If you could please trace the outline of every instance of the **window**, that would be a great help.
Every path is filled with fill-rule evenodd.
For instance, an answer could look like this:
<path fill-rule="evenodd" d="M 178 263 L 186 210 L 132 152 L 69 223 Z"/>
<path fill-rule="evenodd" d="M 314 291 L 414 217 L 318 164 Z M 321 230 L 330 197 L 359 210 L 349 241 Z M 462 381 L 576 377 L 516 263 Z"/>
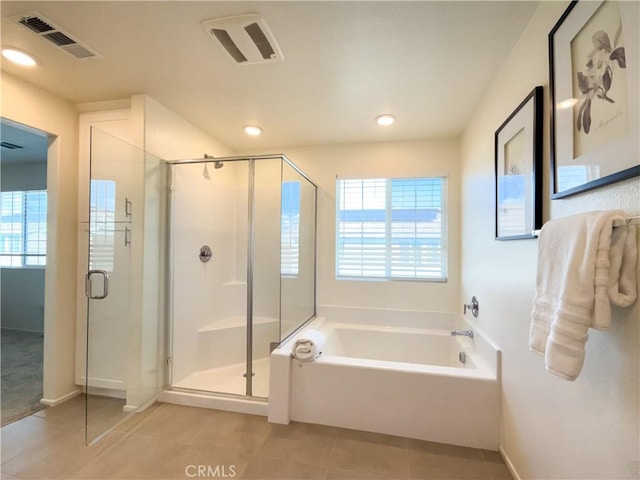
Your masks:
<path fill-rule="evenodd" d="M 46 239 L 47 195 L 46 191 L 15 191 L 13 192 L 1 192 L 0 221 L 0 265 L 16 267 L 46 265 Z"/>
<path fill-rule="evenodd" d="M 294 276 L 298 275 L 299 261 L 300 193 L 300 182 L 296 181 L 282 182 L 281 229 L 281 275 L 287 275 Z"/>
<path fill-rule="evenodd" d="M 89 246 L 90 252 L 89 268 L 103 270 L 111 273 L 114 269 L 114 256 L 116 224 L 116 182 L 111 180 L 102 180 L 92 179 L 90 187 L 90 205 Z"/>
<path fill-rule="evenodd" d="M 336 273 L 338 277 L 349 277 L 379 279 L 409 279 L 439 281 L 446 281 L 446 216 L 445 195 L 446 178 L 433 178 L 391 179 L 338 179 L 337 184 L 337 224 Z"/>

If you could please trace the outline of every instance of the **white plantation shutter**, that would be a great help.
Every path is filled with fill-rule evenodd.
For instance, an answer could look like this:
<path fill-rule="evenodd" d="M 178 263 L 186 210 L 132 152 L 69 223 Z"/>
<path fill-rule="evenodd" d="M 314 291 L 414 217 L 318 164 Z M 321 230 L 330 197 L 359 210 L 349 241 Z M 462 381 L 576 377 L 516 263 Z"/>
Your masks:
<path fill-rule="evenodd" d="M 89 238 L 90 261 L 89 268 L 103 270 L 110 272 L 114 271 L 115 240 L 116 226 L 116 182 L 109 180 L 101 180 L 91 179 Z"/>
<path fill-rule="evenodd" d="M 396 279 L 414 279 L 438 281 L 446 280 L 445 192 L 446 178 L 388 179 L 341 179 L 337 181 L 337 277 Z"/>
<path fill-rule="evenodd" d="M 47 210 L 47 191 L 15 191 L 1 193 L 0 220 L 0 266 L 33 266 L 46 264 L 46 240 L 47 228 L 46 224 Z"/>
<path fill-rule="evenodd" d="M 298 275 L 299 263 L 299 241 L 300 219 L 300 182 L 296 181 L 290 182 L 282 182 L 281 190 L 281 275 Z"/>
<path fill-rule="evenodd" d="M 25 210 L 24 251 L 25 255 L 24 260 L 24 265 L 46 265 L 46 247 L 47 225 L 47 191 L 27 191 L 25 194 Z"/>

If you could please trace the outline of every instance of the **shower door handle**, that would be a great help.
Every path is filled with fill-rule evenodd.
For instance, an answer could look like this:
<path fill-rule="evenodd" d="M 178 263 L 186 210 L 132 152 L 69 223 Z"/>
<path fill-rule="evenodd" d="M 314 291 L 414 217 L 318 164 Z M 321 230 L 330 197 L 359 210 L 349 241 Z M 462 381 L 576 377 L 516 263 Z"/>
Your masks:
<path fill-rule="evenodd" d="M 85 295 L 90 299 L 103 299 L 107 297 L 109 292 L 109 276 L 105 270 L 89 270 L 85 276 Z M 91 279 L 94 274 L 103 275 L 103 290 L 102 295 L 92 295 L 92 283 Z"/>

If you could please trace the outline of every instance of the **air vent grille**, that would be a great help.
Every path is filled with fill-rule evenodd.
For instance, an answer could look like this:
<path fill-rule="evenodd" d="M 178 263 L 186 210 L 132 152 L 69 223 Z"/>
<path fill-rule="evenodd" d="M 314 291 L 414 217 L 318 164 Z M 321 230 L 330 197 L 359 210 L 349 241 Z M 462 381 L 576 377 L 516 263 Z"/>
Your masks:
<path fill-rule="evenodd" d="M 259 14 L 248 14 L 207 20 L 201 23 L 209 35 L 217 41 L 237 64 L 244 65 L 280 61 L 284 59 L 279 47 L 264 20 Z"/>
<path fill-rule="evenodd" d="M 216 29 L 211 29 L 211 32 L 218 40 L 226 50 L 233 58 L 236 62 L 240 63 L 248 61 L 247 59 L 242 53 L 234 42 L 229 34 L 226 30 Z"/>
<path fill-rule="evenodd" d="M 17 149 L 21 149 L 25 147 L 8 142 L 4 141 L 0 141 L 0 147 L 9 149 L 13 150 Z"/>
<path fill-rule="evenodd" d="M 53 32 L 55 33 L 44 34 L 43 37 L 55 44 L 59 46 L 76 44 L 77 43 L 66 35 L 60 32 Z"/>
<path fill-rule="evenodd" d="M 33 17 L 27 17 L 23 18 L 18 22 L 22 25 L 37 33 L 42 33 L 51 31 L 56 29 L 50 25 L 39 18 L 31 16 Z"/>
<path fill-rule="evenodd" d="M 44 17 L 34 12 L 11 17 L 13 21 L 35 33 L 42 38 L 50 42 L 58 47 L 66 53 L 71 55 L 75 58 L 81 60 L 88 60 L 102 57 L 97 52 L 81 42 L 77 40 L 71 35 L 61 29 Z"/>
<path fill-rule="evenodd" d="M 244 28 L 247 33 L 254 42 L 262 56 L 266 60 L 270 60 L 275 54 L 275 53 L 269 41 L 266 36 L 257 23 L 252 23 Z"/>
<path fill-rule="evenodd" d="M 79 59 L 90 59 L 96 56 L 94 52 L 86 48 L 80 44 L 74 43 L 74 44 L 63 46 L 62 49 Z"/>

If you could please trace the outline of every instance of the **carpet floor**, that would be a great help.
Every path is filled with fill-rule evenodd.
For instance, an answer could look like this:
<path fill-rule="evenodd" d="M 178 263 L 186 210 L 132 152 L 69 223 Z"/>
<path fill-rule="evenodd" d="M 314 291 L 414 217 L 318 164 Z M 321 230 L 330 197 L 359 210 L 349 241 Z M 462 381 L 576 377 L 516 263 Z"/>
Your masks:
<path fill-rule="evenodd" d="M 4 426 L 44 408 L 40 401 L 42 397 L 43 373 L 43 333 L 4 329 L 0 329 L 1 362 L 0 366 L 1 376 L 1 425 Z"/>

